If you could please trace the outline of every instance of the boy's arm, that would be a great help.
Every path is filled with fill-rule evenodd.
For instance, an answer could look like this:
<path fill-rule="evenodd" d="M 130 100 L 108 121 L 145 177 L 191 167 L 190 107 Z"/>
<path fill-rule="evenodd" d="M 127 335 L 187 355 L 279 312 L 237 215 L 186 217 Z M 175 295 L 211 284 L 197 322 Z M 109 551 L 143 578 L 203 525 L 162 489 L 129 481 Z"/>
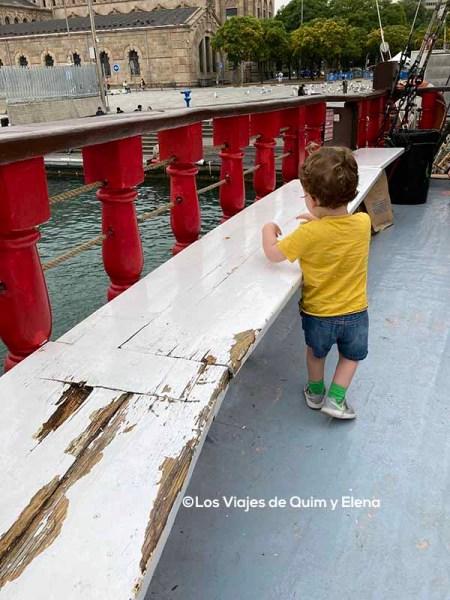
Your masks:
<path fill-rule="evenodd" d="M 267 223 L 262 230 L 262 242 L 263 248 L 265 255 L 270 261 L 275 263 L 282 262 L 286 260 L 286 256 L 277 248 L 277 236 L 282 233 L 279 227 L 276 223 Z"/>

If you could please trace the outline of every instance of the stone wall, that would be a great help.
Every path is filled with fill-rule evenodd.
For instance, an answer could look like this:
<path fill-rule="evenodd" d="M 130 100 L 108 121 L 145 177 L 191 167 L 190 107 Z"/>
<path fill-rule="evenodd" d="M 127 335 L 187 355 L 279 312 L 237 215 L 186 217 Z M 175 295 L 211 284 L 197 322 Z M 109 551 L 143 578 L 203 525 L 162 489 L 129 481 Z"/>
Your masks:
<path fill-rule="evenodd" d="M 8 104 L 7 111 L 10 123 L 14 125 L 63 120 L 74 118 L 91 116 L 95 115 L 97 109 L 101 104 L 100 97 L 93 97 L 89 98 L 50 100 L 36 102 Z"/>

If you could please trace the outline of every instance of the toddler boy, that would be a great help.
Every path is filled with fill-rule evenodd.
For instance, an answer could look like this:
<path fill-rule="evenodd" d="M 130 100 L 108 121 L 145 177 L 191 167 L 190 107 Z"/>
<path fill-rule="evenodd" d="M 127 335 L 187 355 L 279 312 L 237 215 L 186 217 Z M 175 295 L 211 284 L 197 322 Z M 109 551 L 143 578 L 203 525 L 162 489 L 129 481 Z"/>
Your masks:
<path fill-rule="evenodd" d="M 297 217 L 307 222 L 279 242 L 276 237 L 282 232 L 276 223 L 268 223 L 263 228 L 263 248 L 268 259 L 273 262 L 298 260 L 303 274 L 303 291 L 300 307 L 307 351 L 306 355 L 308 375 L 308 382 L 304 389 L 306 404 L 311 408 L 338 419 L 354 419 L 356 414 L 346 400 L 346 394 L 360 361 L 366 358 L 368 351 L 367 273 L 371 228 L 370 218 L 366 213 L 348 214 L 346 205 L 357 196 L 358 168 L 354 156 L 348 148 L 322 147 L 307 158 L 300 171 L 300 178 L 305 194 L 305 200 L 309 212 Z M 339 357 L 332 383 L 327 394 L 324 382 L 324 370 L 326 357 L 334 343 L 338 346 Z"/>

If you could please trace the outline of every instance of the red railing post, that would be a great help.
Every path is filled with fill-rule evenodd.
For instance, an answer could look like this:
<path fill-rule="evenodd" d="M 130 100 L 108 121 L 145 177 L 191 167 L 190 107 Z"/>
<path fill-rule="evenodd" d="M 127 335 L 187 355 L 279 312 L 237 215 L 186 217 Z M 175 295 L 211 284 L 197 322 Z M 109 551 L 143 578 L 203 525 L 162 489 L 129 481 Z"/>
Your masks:
<path fill-rule="evenodd" d="M 136 186 L 144 181 L 142 141 L 140 136 L 124 139 L 83 148 L 84 175 L 86 183 L 101 181 L 107 182 L 97 193 L 97 197 L 102 204 L 102 231 L 105 237 L 103 241 L 103 256 L 104 268 L 111 281 L 107 294 L 108 300 L 112 300 L 139 280 L 143 267 L 143 252 L 136 215 L 135 202 L 137 195 Z"/>
<path fill-rule="evenodd" d="M 36 244 L 40 237 L 37 227 L 47 221 L 50 215 L 44 160 L 40 157 L 0 166 L 0 336 L 9 351 L 5 364 L 5 371 L 11 368 L 46 342 L 50 338 L 52 319 L 47 288 Z"/>
<path fill-rule="evenodd" d="M 248 115 L 213 119 L 213 146 L 223 146 L 220 153 L 221 163 L 221 179 L 227 179 L 226 183 L 220 187 L 219 196 L 223 214 L 222 223 L 245 208 L 245 184 L 243 172 L 243 162 L 244 154 L 241 150 L 249 145 L 250 131 L 250 119 Z"/>
<path fill-rule="evenodd" d="M 283 137 L 284 141 L 283 154 L 290 154 L 282 159 L 282 174 L 283 182 L 286 183 L 299 177 L 299 168 L 303 163 L 305 159 L 305 125 L 306 111 L 305 107 L 298 107 L 300 108 L 288 109 L 281 112 L 281 122 L 282 128 L 288 127 L 288 130 L 284 132 Z"/>
<path fill-rule="evenodd" d="M 251 115 L 250 124 L 251 136 L 258 136 L 254 145 L 256 150 L 255 165 L 260 167 L 254 172 L 254 187 L 256 194 L 256 201 L 274 191 L 276 184 L 275 151 L 276 141 L 274 138 L 278 136 L 280 129 L 280 111 L 274 111 L 266 113 L 259 113 Z"/>
<path fill-rule="evenodd" d="M 324 130 L 326 118 L 326 102 L 322 102 L 306 106 L 306 117 L 305 129 L 306 145 L 312 142 L 321 145 L 323 144 Z"/>
<path fill-rule="evenodd" d="M 437 103 L 440 92 L 438 91 L 433 91 L 433 88 L 423 88 L 428 90 L 421 94 L 422 101 L 421 112 L 421 117 L 418 125 L 419 129 L 433 129 L 435 125 Z"/>
<path fill-rule="evenodd" d="M 195 163 L 203 158 L 202 122 L 195 124 L 158 132 L 160 156 L 161 161 L 173 158 L 173 163 L 166 169 L 170 179 L 170 197 L 173 204 L 171 211 L 171 225 L 176 241 L 172 249 L 174 255 L 198 239 L 201 226 L 201 217 L 196 184 L 196 177 L 198 169 Z"/>

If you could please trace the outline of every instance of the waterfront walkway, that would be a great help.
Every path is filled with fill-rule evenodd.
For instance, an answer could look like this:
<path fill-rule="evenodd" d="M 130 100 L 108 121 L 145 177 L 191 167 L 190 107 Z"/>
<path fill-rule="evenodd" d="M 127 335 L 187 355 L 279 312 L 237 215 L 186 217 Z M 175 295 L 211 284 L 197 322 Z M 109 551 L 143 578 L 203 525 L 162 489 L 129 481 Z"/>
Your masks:
<path fill-rule="evenodd" d="M 186 496 L 220 500 L 221 508 L 180 508 L 145 600 L 237 600 L 304 600 L 448 600 L 450 596 L 450 405 L 447 398 L 450 387 L 450 199 L 448 182 L 433 182 L 427 205 L 395 207 L 395 226 L 374 237 L 371 251 L 369 292 L 371 325 L 369 358 L 361 366 L 349 396 L 359 415 L 355 422 L 339 423 L 307 409 L 300 393 L 306 377 L 303 361 L 304 349 L 295 298 L 291 301 L 231 385 L 208 436 L 187 491 Z M 380 500 L 380 508 L 293 509 L 285 508 L 243 510 L 223 507 L 222 496 L 262 499 L 297 497 L 340 500 L 341 496 Z"/>

